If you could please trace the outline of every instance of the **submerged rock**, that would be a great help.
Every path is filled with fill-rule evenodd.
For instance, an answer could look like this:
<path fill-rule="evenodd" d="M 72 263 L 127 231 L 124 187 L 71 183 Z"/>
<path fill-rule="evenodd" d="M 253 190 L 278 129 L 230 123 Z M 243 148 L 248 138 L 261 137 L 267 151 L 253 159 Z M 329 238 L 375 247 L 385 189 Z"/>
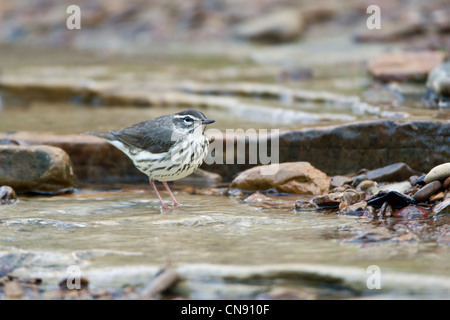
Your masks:
<path fill-rule="evenodd" d="M 435 205 L 432 210 L 433 214 L 435 215 L 450 214 L 450 198 L 448 198 Z"/>
<path fill-rule="evenodd" d="M 417 206 L 408 206 L 403 208 L 394 214 L 395 217 L 400 217 L 406 219 L 426 218 L 428 215 L 430 213 L 426 210 Z"/>
<path fill-rule="evenodd" d="M 65 151 L 56 147 L 40 145 L 32 146 L 0 145 L 0 184 L 9 185 L 18 192 L 45 192 L 54 193 L 74 188 L 74 181 L 75 177 L 70 159 Z"/>
<path fill-rule="evenodd" d="M 244 202 L 248 203 L 255 206 L 262 208 L 274 208 L 289 209 L 293 209 L 294 205 L 293 200 L 286 199 L 282 197 L 273 197 L 265 195 L 259 192 L 256 192 L 251 195 L 245 199 L 244 198 Z"/>
<path fill-rule="evenodd" d="M 319 195 L 329 191 L 330 185 L 330 179 L 326 174 L 315 168 L 310 164 L 306 162 L 292 162 L 288 163 L 281 163 L 255 167 L 242 172 L 232 181 L 230 188 L 235 188 L 254 191 L 259 190 L 266 190 L 274 188 L 279 192 L 292 194 L 315 195 Z"/>

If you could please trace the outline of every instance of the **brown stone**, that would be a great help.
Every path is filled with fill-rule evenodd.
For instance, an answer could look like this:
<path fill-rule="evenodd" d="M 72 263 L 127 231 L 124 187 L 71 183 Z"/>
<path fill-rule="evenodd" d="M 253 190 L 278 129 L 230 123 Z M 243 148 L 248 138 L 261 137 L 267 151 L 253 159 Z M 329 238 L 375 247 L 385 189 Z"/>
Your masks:
<path fill-rule="evenodd" d="M 52 193 L 74 188 L 75 177 L 70 159 L 66 152 L 62 149 L 50 146 L 41 145 L 29 146 L 5 145 L 0 145 L 0 185 L 4 184 L 13 188 L 18 192 L 48 192 Z"/>
<path fill-rule="evenodd" d="M 266 190 L 274 188 L 279 192 L 292 194 L 319 195 L 328 191 L 330 187 L 330 179 L 326 174 L 315 168 L 310 164 L 306 162 L 293 162 L 291 163 L 285 163 L 262 166 L 258 166 L 247 170 L 239 174 L 232 182 L 230 187 L 246 190 Z"/>
<path fill-rule="evenodd" d="M 13 203 L 17 200 L 17 196 L 13 188 L 12 188 L 8 186 L 1 186 L 0 189 L 0 205 Z"/>
<path fill-rule="evenodd" d="M 443 184 L 443 188 L 446 189 L 450 188 L 450 177 L 448 177 L 444 180 Z"/>
<path fill-rule="evenodd" d="M 438 181 L 434 181 L 430 183 L 429 183 L 422 188 L 414 194 L 413 199 L 417 202 L 421 202 L 425 201 L 440 190 L 442 186 L 442 184 Z"/>
<path fill-rule="evenodd" d="M 428 73 L 444 61 L 446 54 L 440 51 L 425 51 L 421 52 L 398 52 L 384 53 L 377 56 L 368 63 L 368 72 L 377 79 L 385 82 L 394 81 L 403 81 L 414 80 L 425 81 Z"/>

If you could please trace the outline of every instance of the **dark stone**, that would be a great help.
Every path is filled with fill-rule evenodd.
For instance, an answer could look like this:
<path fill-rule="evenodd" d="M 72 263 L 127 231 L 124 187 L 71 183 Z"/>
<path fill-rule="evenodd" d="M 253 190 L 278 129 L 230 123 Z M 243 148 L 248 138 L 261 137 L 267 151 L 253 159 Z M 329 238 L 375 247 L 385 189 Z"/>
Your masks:
<path fill-rule="evenodd" d="M 414 199 L 404 195 L 396 191 L 389 191 L 388 193 L 380 192 L 369 199 L 368 198 L 367 205 L 377 208 L 381 208 L 386 201 L 393 209 L 402 208 L 415 203 Z"/>

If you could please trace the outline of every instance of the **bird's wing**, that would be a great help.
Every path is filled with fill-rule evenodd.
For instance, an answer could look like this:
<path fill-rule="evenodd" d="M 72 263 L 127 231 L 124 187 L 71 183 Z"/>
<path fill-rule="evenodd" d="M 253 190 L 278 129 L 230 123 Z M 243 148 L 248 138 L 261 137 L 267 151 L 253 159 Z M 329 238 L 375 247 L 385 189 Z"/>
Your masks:
<path fill-rule="evenodd" d="M 141 123 L 119 130 L 113 130 L 109 132 L 118 140 L 125 144 L 149 151 L 153 153 L 158 153 L 167 152 L 176 141 L 173 141 L 172 136 L 172 130 L 160 126 L 154 125 L 151 126 L 145 123 Z"/>

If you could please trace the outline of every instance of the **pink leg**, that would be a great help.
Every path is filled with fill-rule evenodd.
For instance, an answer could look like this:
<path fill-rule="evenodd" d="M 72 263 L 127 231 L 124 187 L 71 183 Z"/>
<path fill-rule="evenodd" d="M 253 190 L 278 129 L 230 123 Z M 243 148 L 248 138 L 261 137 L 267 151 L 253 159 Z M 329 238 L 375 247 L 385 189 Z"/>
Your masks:
<path fill-rule="evenodd" d="M 166 189 L 169 193 L 173 201 L 174 206 L 177 207 L 182 205 L 178 203 L 170 189 L 166 181 L 162 181 L 162 182 Z"/>
<path fill-rule="evenodd" d="M 161 207 L 164 209 L 169 209 L 169 208 L 163 201 L 160 195 L 154 182 L 154 180 L 150 179 L 149 179 L 150 184 L 151 184 L 155 191 L 161 203 Z"/>

